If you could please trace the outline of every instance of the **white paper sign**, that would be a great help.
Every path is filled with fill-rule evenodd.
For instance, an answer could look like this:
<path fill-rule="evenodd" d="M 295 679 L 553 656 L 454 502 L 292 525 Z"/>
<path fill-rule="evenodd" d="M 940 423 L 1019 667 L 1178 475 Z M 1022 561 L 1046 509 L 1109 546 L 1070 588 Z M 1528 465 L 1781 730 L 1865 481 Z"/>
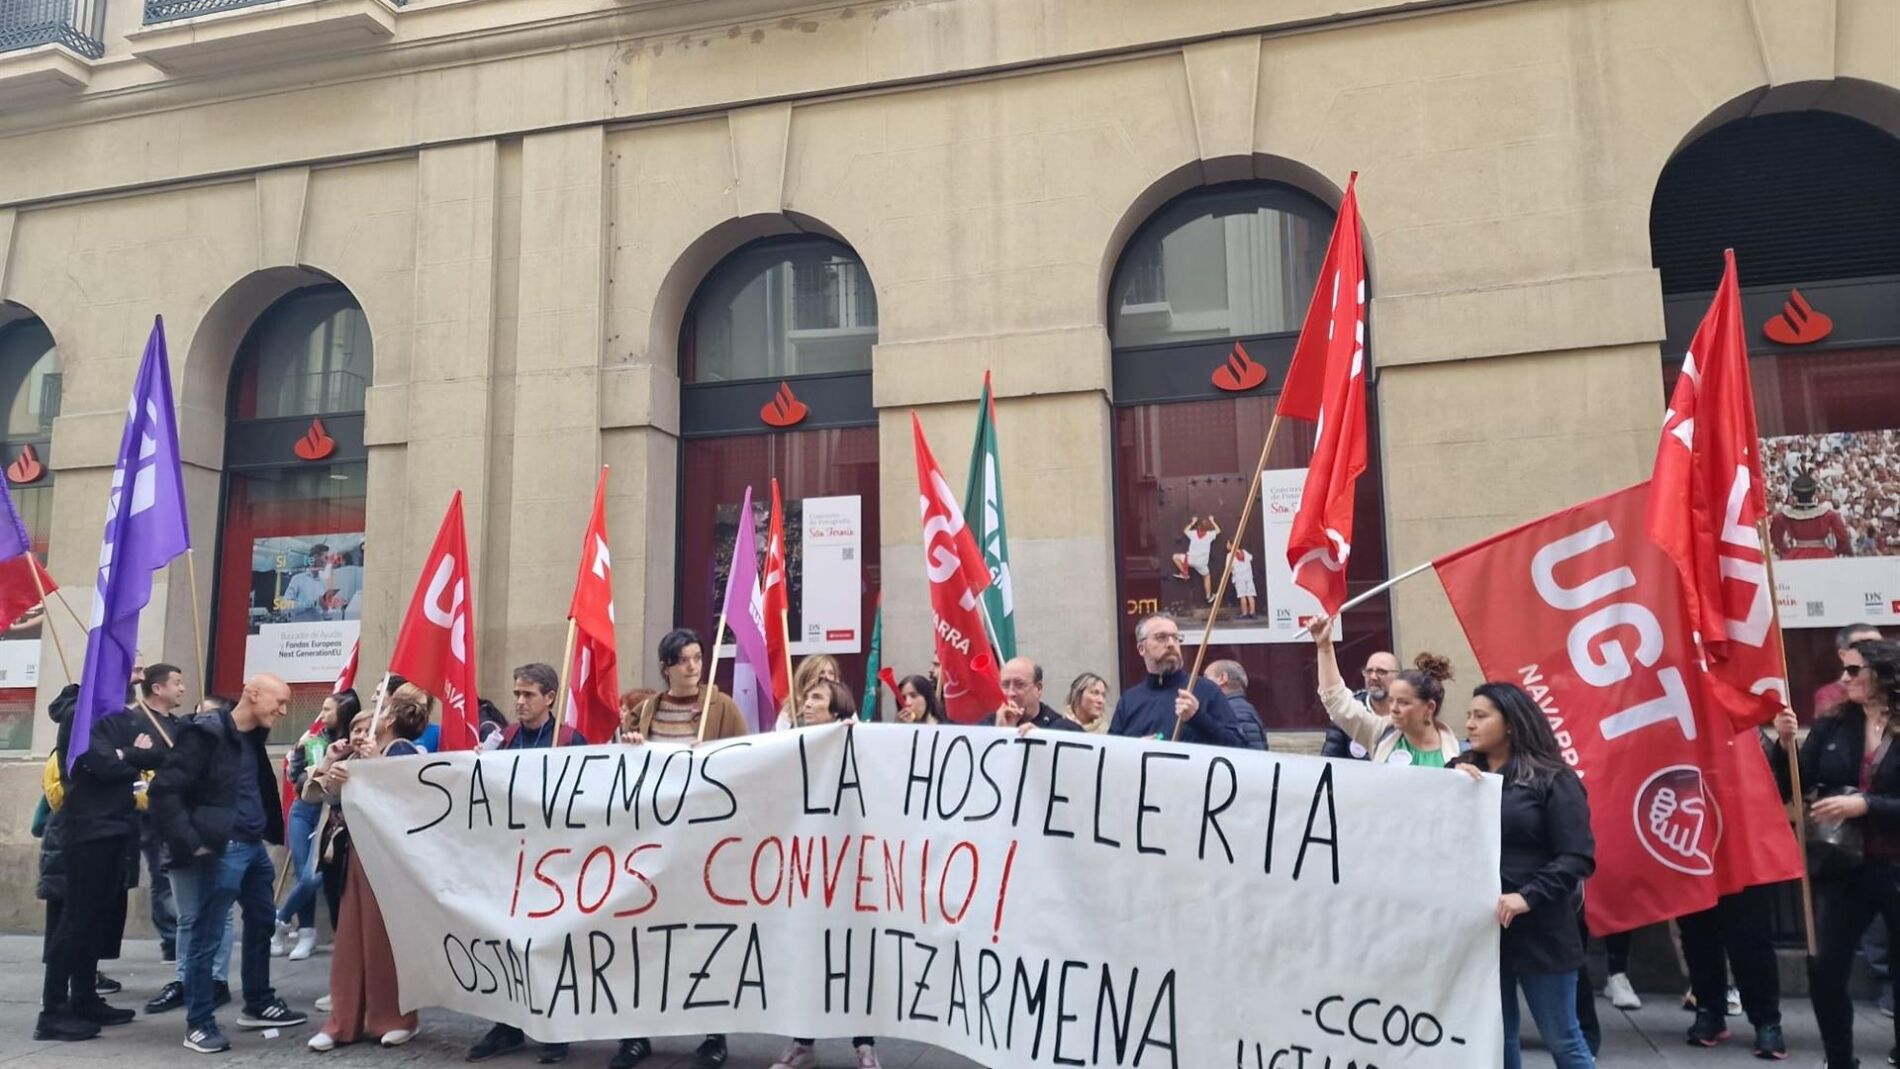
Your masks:
<path fill-rule="evenodd" d="M 1140 740 L 974 728 L 841 724 L 732 740 L 699 749 L 604 747 L 373 759 L 354 768 L 344 800 L 355 846 L 387 919 L 404 1009 L 438 1005 L 523 1028 L 541 1042 L 745 1031 L 814 1036 L 884 1035 L 932 1043 L 994 1066 L 1285 1066 L 1302 1064 L 1468 1069 L 1502 1060 L 1498 993 L 1499 785 L 1437 770 L 1408 770 Z"/>
<path fill-rule="evenodd" d="M 0 641 L 0 689 L 34 688 L 37 684 L 37 676 L 41 652 L 41 639 L 34 638 Z"/>
<path fill-rule="evenodd" d="M 861 497 L 853 496 L 802 498 L 802 571 L 800 616 L 803 634 L 792 636 L 791 653 L 801 656 L 811 654 L 854 654 L 861 651 L 865 635 L 862 630 L 861 527 Z"/>
<path fill-rule="evenodd" d="M 248 675 L 264 672 L 275 674 L 288 683 L 332 682 L 338 678 L 360 633 L 360 620 L 338 620 L 297 623 L 265 624 L 246 638 L 245 670 Z"/>

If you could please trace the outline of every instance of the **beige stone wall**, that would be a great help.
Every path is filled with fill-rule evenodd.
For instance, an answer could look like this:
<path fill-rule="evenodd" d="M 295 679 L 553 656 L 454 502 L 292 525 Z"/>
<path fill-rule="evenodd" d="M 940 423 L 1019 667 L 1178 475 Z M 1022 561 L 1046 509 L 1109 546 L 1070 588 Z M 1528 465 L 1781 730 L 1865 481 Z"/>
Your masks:
<path fill-rule="evenodd" d="M 580 525 L 599 463 L 613 465 L 609 510 L 626 676 L 640 679 L 671 620 L 679 446 L 677 335 L 691 292 L 717 260 L 754 237 L 804 230 L 842 238 L 863 255 L 880 297 L 874 395 L 880 410 L 887 657 L 908 668 L 928 658 L 908 411 L 918 409 L 952 485 L 960 485 L 980 370 L 994 369 L 1023 641 L 1057 685 L 1081 669 L 1112 672 L 1127 628 L 1114 603 L 1107 281 L 1128 235 L 1167 198 L 1206 182 L 1273 176 L 1335 202 L 1354 168 L 1367 230 L 1392 564 L 1399 568 L 1538 513 L 1642 477 L 1659 423 L 1661 300 L 1648 252 L 1648 203 L 1663 163 L 1697 131 L 1760 108 L 1832 107 L 1900 131 L 1900 6 L 1880 0 L 1558 0 L 1458 5 L 1400 17 L 1397 3 L 1211 0 L 946 0 L 819 5 L 749 0 L 681 4 L 628 0 L 415 0 L 371 44 L 273 56 L 264 34 L 330 16 L 298 1 L 200 21 L 194 32 L 229 49 L 203 69 L 153 66 L 152 36 L 122 2 L 110 5 L 110 51 L 83 92 L 28 108 L 0 106 L 0 296 L 41 314 L 58 339 L 65 379 L 51 568 L 84 613 L 123 402 L 152 315 L 168 319 L 207 609 L 224 405 L 233 347 L 260 308 L 320 271 L 346 283 L 366 307 L 377 349 L 367 417 L 371 476 L 364 668 L 380 667 L 450 492 L 466 496 L 484 687 L 499 693 L 513 663 L 556 658 Z M 143 626 L 145 649 L 188 664 L 195 648 L 183 565 L 162 578 Z M 1421 577 L 1397 596 L 1400 644 L 1468 654 L 1434 583 Z M 0 849 L 12 861 L 28 808 L 8 803 Z M 61 679 L 49 645 L 41 678 Z M 4 801 L 24 791 L 6 769 Z"/>

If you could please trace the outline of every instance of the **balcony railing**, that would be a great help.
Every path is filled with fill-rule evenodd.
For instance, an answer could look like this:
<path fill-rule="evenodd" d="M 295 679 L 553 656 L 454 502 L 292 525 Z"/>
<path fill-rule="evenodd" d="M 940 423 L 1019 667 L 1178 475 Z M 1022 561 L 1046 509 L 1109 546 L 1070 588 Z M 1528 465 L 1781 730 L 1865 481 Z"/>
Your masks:
<path fill-rule="evenodd" d="M 47 44 L 58 44 L 79 55 L 95 59 L 103 57 L 103 0 L 0 0 L 0 53 Z"/>
<path fill-rule="evenodd" d="M 281 0 L 145 0 L 144 23 L 148 25 L 273 3 L 281 2 Z M 390 0 L 397 6 L 403 6 L 405 0 Z"/>

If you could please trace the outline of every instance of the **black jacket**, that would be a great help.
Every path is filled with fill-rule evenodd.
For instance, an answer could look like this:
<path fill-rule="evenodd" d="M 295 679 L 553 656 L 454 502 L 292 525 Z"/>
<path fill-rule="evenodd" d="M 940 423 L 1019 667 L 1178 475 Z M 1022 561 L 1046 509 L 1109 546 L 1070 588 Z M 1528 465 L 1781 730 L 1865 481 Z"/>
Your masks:
<path fill-rule="evenodd" d="M 1326 731 L 1325 738 L 1320 751 L 1320 757 L 1354 760 L 1369 760 L 1371 754 L 1361 746 L 1356 754 L 1353 749 L 1355 743 L 1345 730 L 1336 724 L 1330 724 Z M 1371 709 L 1367 690 L 1363 689 L 1354 692 L 1353 698 Z"/>
<path fill-rule="evenodd" d="M 1124 692 L 1116 705 L 1109 730 L 1111 734 L 1127 737 L 1172 739 L 1176 728 L 1175 703 L 1177 692 L 1187 687 L 1186 669 L 1178 669 L 1166 675 L 1148 674 L 1143 682 Z M 1212 681 L 1203 676 L 1194 681 L 1193 693 L 1201 705 L 1197 714 L 1180 726 L 1180 741 L 1243 748 L 1248 744 L 1236 726 L 1233 712 L 1224 694 Z"/>
<path fill-rule="evenodd" d="M 1865 745 L 1865 713 L 1858 705 L 1847 703 L 1834 715 L 1816 719 L 1798 754 L 1804 791 L 1811 795 L 1821 790 L 1860 787 L 1860 771 Z M 1873 771 L 1869 789 L 1864 792 L 1869 814 L 1859 819 L 1867 856 L 1900 861 L 1900 745 L 1892 745 Z M 1770 761 L 1785 801 L 1792 794 L 1786 750 L 1776 740 Z"/>
<path fill-rule="evenodd" d="M 1038 729 L 1064 731 L 1082 731 L 1080 726 L 1045 703 L 1040 703 L 1037 711 L 1031 722 Z M 993 714 L 981 723 L 988 726 L 997 726 L 997 715 Z"/>
<path fill-rule="evenodd" d="M 60 816 L 64 844 L 76 844 L 126 836 L 136 836 L 139 826 L 133 787 L 143 771 L 156 770 L 163 761 L 164 751 L 160 745 L 140 750 L 135 743 L 150 730 L 142 718 L 119 712 L 95 720 L 85 748 L 79 752 L 64 776 L 65 790 Z M 60 726 L 57 744 L 62 769 L 66 769 L 67 757 L 77 744 L 72 738 L 72 714 L 80 692 L 76 684 L 66 686 L 48 709 Z"/>
<path fill-rule="evenodd" d="M 1501 808 L 1501 883 L 1503 892 L 1521 894 L 1531 909 L 1502 931 L 1500 960 L 1506 969 L 1520 973 L 1551 974 L 1577 971 L 1584 963 L 1584 948 L 1578 920 L 1582 904 L 1582 884 L 1595 871 L 1594 842 L 1586 792 L 1579 778 L 1568 769 L 1538 774 L 1521 783 L 1515 766 L 1507 764 L 1501 771 L 1504 781 Z M 1484 769 L 1483 757 L 1467 753 L 1453 760 L 1452 765 L 1472 764 Z"/>
<path fill-rule="evenodd" d="M 1244 694 L 1227 694 L 1227 702 L 1232 712 L 1236 727 L 1249 747 L 1257 750 L 1266 751 L 1270 749 L 1263 725 L 1255 708 Z"/>
<path fill-rule="evenodd" d="M 149 790 L 151 811 L 167 846 L 173 867 L 186 862 L 202 847 L 221 854 L 230 838 L 238 817 L 238 775 L 255 775 L 266 823 L 263 841 L 281 845 L 285 833 L 276 779 L 264 746 L 267 729 L 259 728 L 247 733 L 240 731 L 227 711 L 202 713 L 183 720 L 170 751 Z"/>

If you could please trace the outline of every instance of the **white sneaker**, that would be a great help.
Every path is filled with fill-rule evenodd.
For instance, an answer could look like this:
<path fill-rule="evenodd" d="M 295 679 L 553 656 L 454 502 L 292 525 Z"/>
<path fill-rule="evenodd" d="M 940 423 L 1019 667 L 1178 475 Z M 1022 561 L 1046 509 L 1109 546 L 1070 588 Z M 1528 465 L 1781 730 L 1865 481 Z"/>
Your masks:
<path fill-rule="evenodd" d="M 330 994 L 326 993 L 315 1001 L 314 1006 L 318 1012 L 329 1013 L 332 1009 L 332 1000 Z"/>
<path fill-rule="evenodd" d="M 787 1047 L 776 1062 L 772 1064 L 771 1069 L 819 1069 L 814 1048 L 805 1044 L 793 1043 Z"/>
<path fill-rule="evenodd" d="M 1726 1008 L 1728 1016 L 1737 1017 L 1742 1015 L 1743 1009 L 1738 989 L 1730 985 L 1727 991 L 1726 998 Z"/>
<path fill-rule="evenodd" d="M 289 951 L 287 960 L 294 961 L 307 960 L 313 954 L 316 944 L 316 930 L 312 928 L 304 928 L 296 931 L 297 942 Z"/>
<path fill-rule="evenodd" d="M 269 943 L 269 952 L 271 957 L 283 957 L 289 949 L 290 941 L 296 933 L 296 928 L 294 922 L 277 921 L 275 925 Z"/>
<path fill-rule="evenodd" d="M 1641 1008 L 1642 1004 L 1625 973 L 1612 973 L 1608 978 L 1604 992 L 1605 996 L 1615 1008 L 1622 1010 L 1636 1010 Z"/>
<path fill-rule="evenodd" d="M 856 1051 L 858 1058 L 858 1069 L 881 1069 L 881 1064 L 878 1058 L 875 1046 L 867 1044 L 857 1046 Z"/>
<path fill-rule="evenodd" d="M 334 1050 L 336 1046 L 334 1038 L 325 1032 L 319 1031 L 311 1036 L 307 1043 L 307 1048 L 313 1052 L 323 1053 Z"/>
<path fill-rule="evenodd" d="M 401 1046 L 413 1039 L 420 1030 L 419 1026 L 415 1029 L 398 1029 L 385 1033 L 381 1038 L 380 1042 L 383 1047 L 390 1048 Z"/>

